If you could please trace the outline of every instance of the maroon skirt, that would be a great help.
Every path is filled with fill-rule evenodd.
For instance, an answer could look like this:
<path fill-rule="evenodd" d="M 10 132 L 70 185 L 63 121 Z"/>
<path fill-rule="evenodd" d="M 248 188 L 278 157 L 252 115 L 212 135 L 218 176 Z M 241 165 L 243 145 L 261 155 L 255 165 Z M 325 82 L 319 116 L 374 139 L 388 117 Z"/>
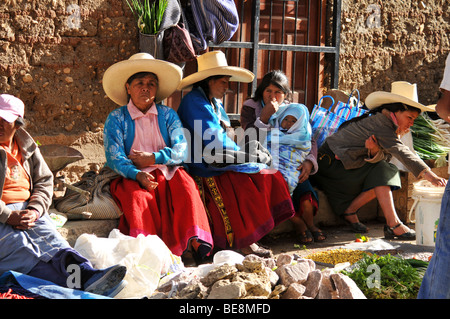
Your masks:
<path fill-rule="evenodd" d="M 240 249 L 258 241 L 267 234 L 277 225 L 283 221 L 290 218 L 295 214 L 287 184 L 280 172 L 273 173 L 273 171 L 264 170 L 259 173 L 249 174 L 230 171 L 218 176 L 210 177 L 196 177 L 208 213 L 212 222 L 211 226 L 214 240 L 214 245 L 223 249 Z"/>

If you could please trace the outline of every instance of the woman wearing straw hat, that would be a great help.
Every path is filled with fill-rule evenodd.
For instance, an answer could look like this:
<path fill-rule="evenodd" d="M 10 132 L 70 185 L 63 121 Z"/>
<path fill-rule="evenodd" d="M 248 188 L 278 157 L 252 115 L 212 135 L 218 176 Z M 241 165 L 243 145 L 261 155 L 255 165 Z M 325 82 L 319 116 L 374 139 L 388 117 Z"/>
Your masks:
<path fill-rule="evenodd" d="M 367 114 L 344 123 L 337 132 L 328 138 L 318 151 L 319 172 L 312 178 L 324 191 L 335 213 L 345 219 L 351 226 L 354 232 L 362 233 L 367 232 L 367 227 L 358 221 L 357 212 L 363 205 L 376 198 L 384 214 L 386 221 L 384 232 L 386 238 L 394 238 L 410 240 L 415 239 L 415 232 L 402 223 L 396 214 L 392 194 L 392 190 L 402 187 L 397 167 L 389 162 L 392 156 L 396 157 L 407 169 L 417 177 L 424 178 L 437 186 L 445 186 L 446 180 L 435 175 L 426 164 L 399 139 L 403 134 L 407 133 L 417 117 L 424 111 L 434 111 L 434 108 L 418 103 L 416 85 L 401 81 L 392 83 L 391 92 L 375 92 L 368 95 L 364 104 L 371 110 Z"/>
<path fill-rule="evenodd" d="M 137 53 L 127 60 L 116 63 L 107 69 L 103 78 L 103 86 L 108 97 L 121 107 L 111 112 L 106 120 L 104 130 L 104 144 L 106 159 L 106 165 L 122 176 L 112 181 L 110 186 L 111 192 L 124 214 L 121 218 L 119 228 L 123 233 L 133 236 L 144 234 L 158 235 L 175 255 L 186 257 L 184 262 L 193 262 L 192 257 L 204 257 L 211 251 L 213 244 L 208 218 L 195 183 L 182 166 L 187 154 L 187 143 L 182 126 L 176 111 L 159 103 L 173 93 L 181 80 L 182 72 L 178 66 L 168 62 L 156 59 L 146 53 Z"/>
<path fill-rule="evenodd" d="M 273 229 L 275 225 L 291 217 L 294 213 L 287 185 L 280 172 L 268 172 L 266 164 L 254 162 L 238 161 L 229 165 L 209 160 L 211 154 L 240 152 L 240 147 L 227 134 L 225 127 L 230 125 L 228 117 L 224 110 L 220 100 L 228 89 L 229 81 L 246 82 L 251 82 L 255 76 L 249 71 L 239 67 L 228 66 L 224 53 L 220 51 L 212 51 L 197 57 L 198 71 L 184 78 L 180 84 L 179 89 L 186 89 L 193 86 L 192 90 L 184 96 L 177 111 L 185 127 L 191 134 L 191 156 L 189 165 L 190 173 L 195 176 L 204 197 L 204 202 L 212 220 L 213 233 L 215 245 L 223 249 L 236 249 L 245 254 L 252 253 L 262 256 L 270 256 L 271 252 L 258 246 L 256 242 Z"/>

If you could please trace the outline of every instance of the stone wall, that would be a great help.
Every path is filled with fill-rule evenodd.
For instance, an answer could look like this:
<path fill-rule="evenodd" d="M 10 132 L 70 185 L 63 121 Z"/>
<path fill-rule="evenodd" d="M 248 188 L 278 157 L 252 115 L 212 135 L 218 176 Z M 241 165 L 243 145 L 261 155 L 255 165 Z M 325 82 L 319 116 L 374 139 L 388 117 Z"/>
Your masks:
<path fill-rule="evenodd" d="M 118 61 L 126 59 L 138 50 L 137 32 L 134 20 L 124 0 L 1 0 L 0 5 L 0 91 L 18 96 L 26 102 L 26 117 L 29 131 L 41 142 L 71 145 L 75 143 L 85 156 L 95 153 L 95 158 L 87 159 L 87 164 L 102 161 L 101 130 L 107 114 L 117 106 L 105 96 L 101 82 L 103 74 L 107 67 Z M 446 57 L 450 49 L 448 34 L 450 30 L 449 21 L 450 11 L 449 2 L 445 0 L 400 1 L 396 0 L 343 0 L 339 86 L 346 92 L 358 87 L 362 100 L 373 90 L 390 90 L 390 82 L 397 80 L 404 80 L 418 84 L 420 102 L 427 104 L 436 103 Z M 99 145 L 94 152 L 86 148 L 94 144 Z"/>
<path fill-rule="evenodd" d="M 382 90 L 390 91 L 390 82 L 404 80 L 418 85 L 419 98 L 420 102 L 429 105 L 437 102 L 440 82 L 442 77 L 446 57 L 450 50 L 450 6 L 448 1 L 444 0 L 401 1 L 393 0 L 386 1 L 374 0 L 342 0 L 342 23 L 339 85 L 342 90 L 349 91 L 358 87 L 363 100 L 371 91 Z"/>
<path fill-rule="evenodd" d="M 101 83 L 104 70 L 113 63 L 127 58 L 137 50 L 137 43 L 135 23 L 125 2 L 120 0 L 81 0 L 77 1 L 45 0 L 24 1 L 20 0 L 1 0 L 0 10 L 0 91 L 19 96 L 26 103 L 26 117 L 28 121 L 28 130 L 34 135 L 76 134 L 85 131 L 93 131 L 105 120 L 107 115 L 116 106 L 105 96 Z"/>

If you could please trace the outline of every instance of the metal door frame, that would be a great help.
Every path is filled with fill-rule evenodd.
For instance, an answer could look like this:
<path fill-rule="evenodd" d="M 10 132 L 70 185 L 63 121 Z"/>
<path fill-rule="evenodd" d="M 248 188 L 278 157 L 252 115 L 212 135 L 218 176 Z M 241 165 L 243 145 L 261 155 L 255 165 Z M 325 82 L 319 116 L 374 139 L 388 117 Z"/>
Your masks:
<path fill-rule="evenodd" d="M 210 42 L 208 47 L 221 48 L 250 49 L 251 54 L 250 69 L 256 76 L 258 66 L 258 52 L 263 50 L 274 51 L 287 51 L 311 53 L 322 53 L 334 55 L 334 58 L 327 60 L 332 63 L 330 75 L 331 82 L 330 85 L 332 89 L 338 89 L 339 75 L 340 32 L 341 26 L 341 0 L 333 0 L 333 14 L 331 46 L 299 45 L 273 44 L 259 43 L 260 15 L 260 0 L 256 0 L 252 2 L 252 26 L 251 30 L 252 38 L 250 42 L 227 41 L 216 45 Z M 250 96 L 255 92 L 257 85 L 257 79 L 255 78 L 251 86 Z M 241 17 L 244 13 L 244 1 L 241 1 Z M 308 13 L 310 10 L 310 6 L 311 0 L 308 0 Z M 236 107 L 236 111 L 240 108 L 237 102 Z M 289 0 L 292 2 L 297 2 L 300 0 Z M 277 0 L 280 1 L 289 1 L 287 0 Z M 322 5 L 319 10 L 322 11 Z M 242 27 L 240 29 L 242 33 Z"/>

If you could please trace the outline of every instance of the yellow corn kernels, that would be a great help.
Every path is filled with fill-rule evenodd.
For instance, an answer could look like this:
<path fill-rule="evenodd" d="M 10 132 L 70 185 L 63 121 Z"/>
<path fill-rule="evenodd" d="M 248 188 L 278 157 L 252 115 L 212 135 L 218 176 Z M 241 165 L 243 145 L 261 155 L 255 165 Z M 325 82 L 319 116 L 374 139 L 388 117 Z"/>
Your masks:
<path fill-rule="evenodd" d="M 325 251 L 313 253 L 306 256 L 305 258 L 311 259 L 311 260 L 323 263 L 335 265 L 341 263 L 348 262 L 352 264 L 358 261 L 363 258 L 365 253 L 371 256 L 371 254 L 360 250 L 342 249 L 334 249 Z"/>

